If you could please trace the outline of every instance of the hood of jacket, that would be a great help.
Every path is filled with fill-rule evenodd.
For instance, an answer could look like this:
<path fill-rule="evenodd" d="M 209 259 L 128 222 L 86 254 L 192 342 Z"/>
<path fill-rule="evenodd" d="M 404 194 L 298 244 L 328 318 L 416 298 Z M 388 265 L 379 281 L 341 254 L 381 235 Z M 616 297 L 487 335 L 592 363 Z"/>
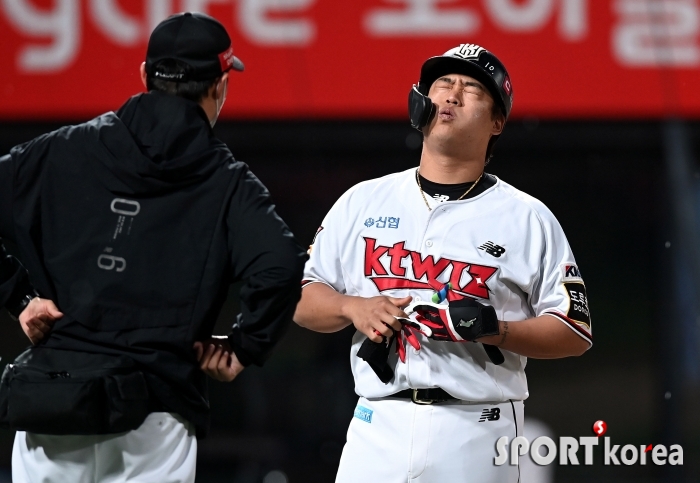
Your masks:
<path fill-rule="evenodd" d="M 227 147 L 215 137 L 204 110 L 196 103 L 180 97 L 158 92 L 150 92 L 131 97 L 116 113 L 110 112 L 93 120 L 100 143 L 110 155 L 98 157 L 114 176 L 126 186 L 116 186 L 106 177 L 100 177 L 115 190 L 135 193 L 179 189 L 211 175 L 224 161 L 233 161 Z"/>

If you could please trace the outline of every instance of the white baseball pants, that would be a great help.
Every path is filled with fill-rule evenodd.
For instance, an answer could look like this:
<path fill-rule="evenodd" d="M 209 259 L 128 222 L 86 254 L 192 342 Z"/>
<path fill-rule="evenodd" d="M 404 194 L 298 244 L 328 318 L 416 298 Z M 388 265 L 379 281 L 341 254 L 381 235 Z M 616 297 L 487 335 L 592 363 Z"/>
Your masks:
<path fill-rule="evenodd" d="M 406 399 L 386 398 L 369 400 L 361 397 L 350 424 L 335 483 L 379 482 L 384 483 L 519 483 L 519 467 L 510 465 L 495 466 L 496 442 L 501 436 L 508 436 L 510 440 L 523 432 L 524 406 L 522 400 L 497 404 L 467 404 L 463 402 L 446 402 L 430 405 L 417 405 Z"/>
<path fill-rule="evenodd" d="M 59 436 L 20 432 L 16 433 L 12 457 L 12 471 L 13 483 L 52 483 L 56 482 L 87 483 L 193 483 L 195 478 L 197 443 L 193 425 L 176 414 L 161 412 L 150 414 L 138 429 L 113 435 L 73 435 Z"/>

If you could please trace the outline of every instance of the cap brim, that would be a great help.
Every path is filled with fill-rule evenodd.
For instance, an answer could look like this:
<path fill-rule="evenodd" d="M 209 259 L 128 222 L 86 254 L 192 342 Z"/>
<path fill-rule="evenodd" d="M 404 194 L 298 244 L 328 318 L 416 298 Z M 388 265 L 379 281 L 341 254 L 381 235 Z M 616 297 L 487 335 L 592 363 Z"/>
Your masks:
<path fill-rule="evenodd" d="M 240 59 L 235 56 L 233 56 L 232 70 L 233 69 L 237 71 L 244 71 L 244 65 Z"/>

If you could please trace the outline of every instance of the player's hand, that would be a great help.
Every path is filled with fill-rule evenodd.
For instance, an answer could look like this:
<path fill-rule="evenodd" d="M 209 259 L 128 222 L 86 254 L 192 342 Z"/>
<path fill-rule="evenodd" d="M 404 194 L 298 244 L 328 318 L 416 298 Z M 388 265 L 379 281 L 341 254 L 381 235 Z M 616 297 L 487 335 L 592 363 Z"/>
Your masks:
<path fill-rule="evenodd" d="M 505 360 L 501 351 L 496 346 L 488 344 L 492 338 L 500 334 L 500 325 L 494 308 L 480 303 L 469 298 L 462 299 L 450 301 L 447 306 L 424 302 L 411 304 L 406 309 L 412 319 L 418 322 L 421 326 L 417 327 L 407 324 L 403 328 L 414 334 L 420 332 L 433 340 L 458 342 L 475 341 L 483 342 L 483 347 L 492 364 L 501 365 Z"/>
<path fill-rule="evenodd" d="M 36 297 L 31 300 L 27 306 L 20 314 L 18 319 L 24 332 L 29 339 L 32 345 L 36 345 L 51 329 L 55 321 L 63 317 L 63 313 L 59 311 L 53 301 Z"/>
<path fill-rule="evenodd" d="M 495 335 L 499 335 L 499 324 L 494 308 L 480 303 L 470 298 L 451 301 L 447 306 L 428 302 L 415 303 L 407 307 L 406 311 L 411 313 L 411 317 L 428 327 L 433 334 L 424 334 L 434 340 L 460 342 L 474 341 L 482 337 Z"/>
<path fill-rule="evenodd" d="M 344 316 L 351 320 L 356 329 L 364 334 L 371 340 L 378 343 L 391 338 L 395 331 L 401 330 L 402 324 L 395 317 L 408 317 L 401 308 L 405 306 L 411 302 L 412 297 L 396 298 L 385 296 L 379 296 L 371 298 L 349 297 L 342 309 Z"/>
<path fill-rule="evenodd" d="M 225 382 L 233 381 L 245 367 L 239 361 L 229 344 L 226 336 L 215 336 L 205 341 L 199 342 L 195 342 L 194 347 L 197 359 L 203 372 L 214 379 Z"/>

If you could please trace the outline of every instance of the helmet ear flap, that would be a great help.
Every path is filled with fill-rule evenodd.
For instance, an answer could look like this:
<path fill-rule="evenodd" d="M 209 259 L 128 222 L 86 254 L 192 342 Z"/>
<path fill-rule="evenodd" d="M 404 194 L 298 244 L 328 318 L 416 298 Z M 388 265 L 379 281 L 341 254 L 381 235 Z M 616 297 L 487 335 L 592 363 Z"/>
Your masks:
<path fill-rule="evenodd" d="M 430 98 L 419 91 L 419 85 L 414 85 L 409 94 L 409 113 L 412 127 L 420 130 L 427 125 L 435 114 L 437 108 Z"/>

